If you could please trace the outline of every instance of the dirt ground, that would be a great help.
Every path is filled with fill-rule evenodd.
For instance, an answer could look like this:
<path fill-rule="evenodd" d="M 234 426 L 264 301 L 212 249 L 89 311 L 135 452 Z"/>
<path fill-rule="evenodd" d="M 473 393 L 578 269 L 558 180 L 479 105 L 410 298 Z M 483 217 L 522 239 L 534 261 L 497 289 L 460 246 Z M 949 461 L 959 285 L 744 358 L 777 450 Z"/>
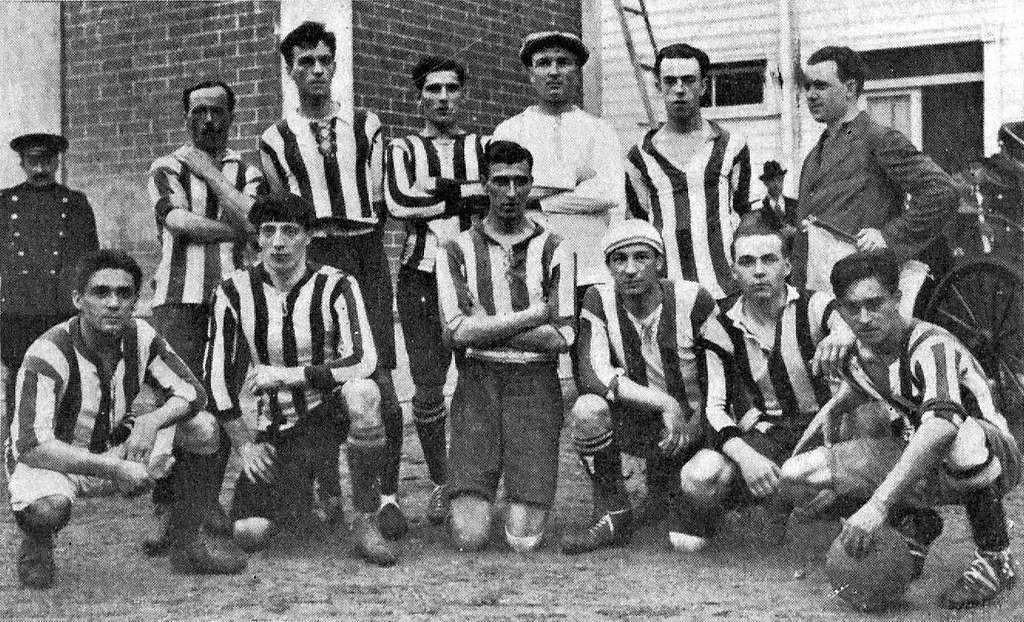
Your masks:
<path fill-rule="evenodd" d="M 833 524 L 792 525 L 787 543 L 776 549 L 764 544 L 758 508 L 731 517 L 709 551 L 684 557 L 669 550 L 663 526 L 645 529 L 626 547 L 578 557 L 562 556 L 556 545 L 565 525 L 586 522 L 590 512 L 589 487 L 570 452 L 563 451 L 558 500 L 544 548 L 530 557 L 513 553 L 496 535 L 486 552 L 460 555 L 449 548 L 445 532 L 422 519 L 429 487 L 413 426 L 406 429 L 407 460 L 403 468 L 403 504 L 413 523 L 400 565 L 389 569 L 370 567 L 352 555 L 348 533 L 313 532 L 301 537 L 282 536 L 270 550 L 252 556 L 246 573 L 230 577 L 185 577 L 171 574 L 166 559 L 149 559 L 140 552 L 140 528 L 152 510 L 148 499 L 86 499 L 77 505 L 71 525 L 60 533 L 57 546 L 58 584 L 46 593 L 18 589 L 13 564 L 19 535 L 9 512 L 3 512 L 0 533 L 6 556 L 0 578 L 0 619 L 134 619 L 247 620 L 254 619 L 433 620 L 862 620 L 1020 620 L 1024 588 L 1019 588 L 982 612 L 954 614 L 936 608 L 935 600 L 972 552 L 961 510 L 946 511 L 947 528 L 931 554 L 924 578 L 913 584 L 904 603 L 884 615 L 864 616 L 832 597 L 822 570 L 823 553 L 837 530 Z M 1021 541 L 1021 495 L 1015 492 L 1008 501 L 1015 541 Z M 642 477 L 638 472 L 629 482 L 635 489 Z"/>

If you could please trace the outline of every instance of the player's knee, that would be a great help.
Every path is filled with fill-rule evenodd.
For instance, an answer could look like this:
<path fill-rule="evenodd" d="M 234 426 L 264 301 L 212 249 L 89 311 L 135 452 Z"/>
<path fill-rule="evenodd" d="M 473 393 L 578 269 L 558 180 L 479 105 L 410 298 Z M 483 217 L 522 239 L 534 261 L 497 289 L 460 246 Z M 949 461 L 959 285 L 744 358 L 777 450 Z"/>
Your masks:
<path fill-rule="evenodd" d="M 720 453 L 708 450 L 702 450 L 683 466 L 680 472 L 680 481 L 682 492 L 688 497 L 698 500 L 716 498 L 722 494 L 733 478 L 734 470 L 728 460 Z"/>
<path fill-rule="evenodd" d="M 381 412 L 381 396 L 379 388 L 374 381 L 366 379 L 357 379 L 346 382 L 341 389 L 341 394 L 346 406 L 353 428 L 362 429 L 376 427 L 382 425 Z"/>
<path fill-rule="evenodd" d="M 260 517 L 251 517 L 235 521 L 233 528 L 233 538 L 236 544 L 245 551 L 252 552 L 264 548 L 272 537 L 274 530 L 273 523 L 268 519 Z"/>
<path fill-rule="evenodd" d="M 64 527 L 70 519 L 72 503 L 70 498 L 63 495 L 49 495 L 33 502 L 23 509 L 14 513 L 17 523 L 22 530 L 31 533 L 53 533 Z"/>
<path fill-rule="evenodd" d="M 176 441 L 180 448 L 189 453 L 204 455 L 210 455 L 217 452 L 220 445 L 220 425 L 214 416 L 206 411 L 200 411 L 192 417 L 178 424 L 181 433 L 177 435 Z"/>
<path fill-rule="evenodd" d="M 450 511 L 450 528 L 453 547 L 460 551 L 477 551 L 483 549 L 489 541 L 491 528 L 490 503 L 485 499 L 472 495 L 463 495 L 452 499 Z"/>
<path fill-rule="evenodd" d="M 595 441 L 607 435 L 611 430 L 611 419 L 609 405 L 602 397 L 595 395 L 587 394 L 579 396 L 573 405 L 570 415 L 572 424 L 572 436 L 578 450 L 582 451 L 590 447 Z"/>

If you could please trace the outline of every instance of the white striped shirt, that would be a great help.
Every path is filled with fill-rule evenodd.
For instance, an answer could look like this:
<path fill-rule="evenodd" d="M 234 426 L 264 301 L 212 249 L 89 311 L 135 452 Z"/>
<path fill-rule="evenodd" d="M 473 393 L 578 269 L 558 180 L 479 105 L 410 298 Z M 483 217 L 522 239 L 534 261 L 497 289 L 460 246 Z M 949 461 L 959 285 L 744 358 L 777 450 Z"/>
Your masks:
<path fill-rule="evenodd" d="M 705 141 L 682 170 L 657 150 L 653 138 L 660 128 L 649 130 L 641 144 L 631 147 L 626 160 L 626 205 L 631 216 L 652 222 L 663 235 L 666 251 L 667 276 L 673 280 L 694 280 L 707 288 L 718 301 L 738 290 L 731 273 L 730 248 L 739 217 L 749 209 L 750 165 L 749 149 L 743 137 L 729 133 L 713 122 L 706 122 Z"/>
<path fill-rule="evenodd" d="M 434 272 L 438 240 L 453 238 L 471 226 L 470 214 L 454 214 L 459 207 L 458 201 L 439 198 L 425 187 L 427 182 L 442 178 L 464 182 L 479 182 L 484 151 L 488 138 L 474 134 L 463 134 L 455 137 L 410 135 L 390 142 L 386 166 L 386 203 L 391 216 L 404 221 L 406 236 L 401 258 L 402 264 L 429 273 Z M 463 197 L 469 196 L 466 185 L 462 184 Z M 481 188 L 476 193 L 484 197 Z"/>
<path fill-rule="evenodd" d="M 303 367 L 306 379 L 306 386 L 279 390 L 268 394 L 257 416 L 256 430 L 274 432 L 288 429 L 317 406 L 338 386 L 351 379 L 368 378 L 377 365 L 377 356 L 360 290 L 354 278 L 337 269 L 327 266 L 308 265 L 302 279 L 286 292 L 276 289 L 262 264 L 257 264 L 248 269 L 237 271 L 224 280 L 215 293 L 204 367 L 212 412 L 224 420 L 240 417 L 237 381 L 240 375 L 238 367 L 251 361 L 255 364 L 283 367 Z M 247 349 L 248 357 L 240 356 L 242 347 Z"/>
<path fill-rule="evenodd" d="M 183 398 L 195 412 L 206 404 L 206 395 L 199 382 L 181 360 L 149 324 L 139 319 L 132 320 L 122 338 L 121 354 L 109 378 L 104 378 L 98 358 L 85 345 L 80 332 L 80 321 L 77 316 L 53 327 L 32 344 L 17 375 L 15 413 L 11 429 L 15 458 L 41 444 L 56 440 L 100 454 L 114 444 L 111 433 L 131 416 L 131 406 L 144 382 L 161 394 Z"/>
<path fill-rule="evenodd" d="M 383 214 L 383 147 L 380 120 L 372 111 L 356 110 L 351 123 L 336 116 L 321 120 L 308 119 L 295 110 L 262 133 L 259 145 L 263 167 L 272 184 L 281 184 L 274 190 L 283 190 L 303 197 L 313 205 L 317 220 L 321 226 L 339 227 L 352 234 L 367 233 L 380 222 Z M 321 123 L 327 125 L 333 141 L 321 142 L 314 127 Z"/>
<path fill-rule="evenodd" d="M 164 226 L 164 220 L 173 209 L 182 208 L 210 219 L 221 219 L 222 210 L 217 197 L 204 180 L 196 175 L 180 160 L 172 154 L 156 159 L 149 170 L 148 192 L 155 209 L 161 240 L 161 260 L 154 276 L 153 307 L 165 304 L 199 304 L 207 302 L 213 291 L 225 275 L 243 266 L 245 240 L 206 243 L 190 240 L 183 236 L 176 235 Z M 244 162 L 238 152 L 227 149 L 220 163 L 221 171 L 237 190 L 251 198 L 261 191 L 263 176 L 259 169 Z"/>

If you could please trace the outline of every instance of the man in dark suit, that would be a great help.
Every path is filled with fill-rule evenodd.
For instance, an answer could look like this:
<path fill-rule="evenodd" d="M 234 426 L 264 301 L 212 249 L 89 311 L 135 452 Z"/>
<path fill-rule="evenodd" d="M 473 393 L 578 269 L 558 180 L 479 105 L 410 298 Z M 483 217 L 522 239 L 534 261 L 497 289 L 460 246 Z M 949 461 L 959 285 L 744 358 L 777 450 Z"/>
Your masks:
<path fill-rule="evenodd" d="M 760 209 L 765 222 L 774 228 L 781 229 L 787 225 L 795 229 L 798 227 L 798 200 L 783 195 L 783 185 L 787 170 L 783 168 L 779 162 L 770 160 L 763 164 L 763 172 L 759 177 L 766 189 L 766 196 L 762 199 L 751 204 L 751 209 L 755 210 Z"/>
<path fill-rule="evenodd" d="M 857 107 L 865 77 L 865 66 L 859 55 L 849 48 L 829 46 L 818 50 L 809 57 L 804 72 L 806 98 L 811 116 L 827 126 L 817 144 L 806 157 L 801 171 L 799 216 L 801 223 L 810 215 L 848 234 L 852 252 L 891 248 L 902 263 L 914 258 L 927 264 L 933 276 L 939 276 L 950 259 L 941 228 L 956 211 L 958 199 L 952 180 L 931 158 L 921 152 L 900 132 L 878 124 Z M 801 235 L 794 250 L 794 284 L 827 282 L 832 262 L 819 260 L 822 250 Z M 918 302 L 927 298 L 927 292 L 923 288 L 917 297 Z M 933 280 L 925 283 L 925 289 L 934 284 Z"/>

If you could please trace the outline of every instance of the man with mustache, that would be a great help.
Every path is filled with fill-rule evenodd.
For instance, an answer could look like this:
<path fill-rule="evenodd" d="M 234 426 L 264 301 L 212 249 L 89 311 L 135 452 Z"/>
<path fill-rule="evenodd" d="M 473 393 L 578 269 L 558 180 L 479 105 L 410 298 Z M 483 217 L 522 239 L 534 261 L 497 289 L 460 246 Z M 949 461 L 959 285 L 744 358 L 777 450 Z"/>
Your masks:
<path fill-rule="evenodd" d="M 447 515 L 446 416 L 443 391 L 453 352 L 443 343 L 438 307 L 435 262 L 439 240 L 453 238 L 470 226 L 487 209 L 487 197 L 480 191 L 481 162 L 487 138 L 463 130 L 459 125 L 466 78 L 466 67 L 453 59 L 426 55 L 413 67 L 412 78 L 418 94 L 418 106 L 423 119 L 422 131 L 391 141 L 388 151 L 385 195 L 390 214 L 404 222 L 406 234 L 397 286 L 397 304 L 415 389 L 412 401 L 413 417 L 433 487 L 428 504 L 427 517 L 439 525 Z M 398 451 L 391 456 L 396 473 L 401 455 Z"/>
<path fill-rule="evenodd" d="M 253 198 L 262 189 L 263 177 L 259 169 L 244 162 L 239 153 L 228 146 L 235 101 L 234 93 L 227 84 L 217 81 L 204 81 L 185 88 L 181 98 L 189 141 L 171 153 L 154 161 L 149 172 L 148 191 L 155 210 L 162 250 L 161 260 L 154 276 L 153 323 L 194 374 L 201 377 L 210 312 L 209 299 L 222 278 L 242 266 L 247 242 L 254 231 L 246 219 Z M 153 493 L 156 521 L 143 543 L 148 553 L 155 555 L 169 551 L 168 523 L 174 487 L 170 479 L 177 476 L 176 468 L 157 484 Z M 206 527 L 219 535 L 230 535 L 230 527 L 217 500 L 220 488 L 219 482 L 210 499 L 200 501 L 211 509 Z M 217 482 L 223 479 L 230 450 L 229 440 L 225 435 L 219 451 L 209 466 Z"/>
<path fill-rule="evenodd" d="M 565 32 L 549 31 L 529 34 L 523 40 L 520 55 L 537 102 L 496 127 L 493 138 L 514 141 L 529 150 L 535 159 L 532 198 L 539 202 L 531 202 L 530 216 L 562 237 L 567 250 L 574 255 L 578 303 L 588 285 L 603 281 L 606 276 L 600 250 L 600 240 L 611 221 L 622 220 L 624 212 L 622 150 L 616 134 L 610 124 L 582 110 L 575 102 L 579 92 L 582 68 L 590 54 L 578 36 Z"/>

